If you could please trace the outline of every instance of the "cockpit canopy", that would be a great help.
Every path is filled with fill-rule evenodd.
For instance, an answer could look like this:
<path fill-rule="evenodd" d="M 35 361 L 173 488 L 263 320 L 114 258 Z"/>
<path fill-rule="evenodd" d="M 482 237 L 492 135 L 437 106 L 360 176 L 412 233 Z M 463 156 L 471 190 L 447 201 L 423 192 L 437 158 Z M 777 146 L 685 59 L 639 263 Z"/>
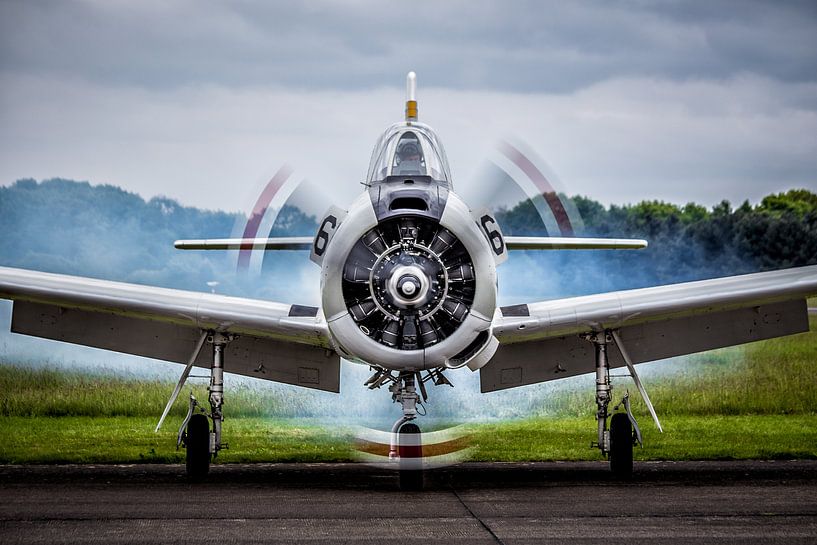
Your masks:
<path fill-rule="evenodd" d="M 429 176 L 435 180 L 451 185 L 450 171 L 444 149 L 432 127 L 419 123 L 411 123 L 398 123 L 388 128 L 376 143 L 372 156 L 367 177 L 367 184 L 379 183 L 390 176 Z"/>

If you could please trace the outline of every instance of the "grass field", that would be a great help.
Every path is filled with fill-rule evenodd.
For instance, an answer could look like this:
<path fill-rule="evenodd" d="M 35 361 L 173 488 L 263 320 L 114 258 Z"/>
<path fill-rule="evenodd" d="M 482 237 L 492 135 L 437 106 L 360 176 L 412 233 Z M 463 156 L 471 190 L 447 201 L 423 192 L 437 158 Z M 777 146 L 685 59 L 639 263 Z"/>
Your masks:
<path fill-rule="evenodd" d="M 813 387 L 817 361 L 817 320 L 812 319 L 809 333 L 701 354 L 688 359 L 680 372 L 645 382 L 667 433 L 659 434 L 638 398 L 632 404 L 644 431 L 645 447 L 634 452 L 638 460 L 759 458 L 817 458 L 817 400 Z M 0 463 L 46 463 L 177 462 L 183 460 L 184 451 L 175 451 L 175 429 L 185 410 L 184 402 L 176 403 L 170 423 L 157 435 L 152 430 L 173 384 L 51 370 L 35 370 L 0 364 Z M 343 425 L 316 425 L 313 420 L 277 417 L 293 409 L 290 399 L 284 411 L 282 400 L 264 389 L 242 388 L 231 393 L 224 436 L 231 448 L 219 454 L 222 462 L 279 461 L 345 461 L 353 458 L 352 429 Z M 525 420 L 468 424 L 473 449 L 471 459 L 483 461 L 578 460 L 600 459 L 597 450 L 589 449 L 595 431 L 593 393 L 584 389 L 577 391 L 565 391 L 542 401 L 538 417 Z M 204 387 L 198 387 L 197 398 L 206 399 Z"/>

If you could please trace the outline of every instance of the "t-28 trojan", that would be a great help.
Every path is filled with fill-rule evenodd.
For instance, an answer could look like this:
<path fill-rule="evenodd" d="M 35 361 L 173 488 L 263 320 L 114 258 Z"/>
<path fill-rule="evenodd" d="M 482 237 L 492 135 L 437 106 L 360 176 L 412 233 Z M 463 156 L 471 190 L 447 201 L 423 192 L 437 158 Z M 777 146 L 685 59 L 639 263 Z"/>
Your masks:
<path fill-rule="evenodd" d="M 474 210 L 456 194 L 444 149 L 433 128 L 419 122 L 414 72 L 408 75 L 405 120 L 388 127 L 375 144 L 363 193 L 345 209 L 332 207 L 321 217 L 315 237 L 176 241 L 176 248 L 192 250 L 228 249 L 305 250 L 321 271 L 321 308 L 6 268 L 0 268 L 0 297 L 13 300 L 12 332 L 187 364 L 163 416 L 163 420 L 193 366 L 210 368 L 209 412 L 192 400 L 178 439 L 186 446 L 187 470 L 192 477 L 203 477 L 222 446 L 223 371 L 329 391 L 339 391 L 340 358 L 371 366 L 375 373 L 366 383 L 372 390 L 386 385 L 403 412 L 393 428 L 393 444 L 417 444 L 417 406 L 427 394 L 425 383 L 449 384 L 444 371 L 465 366 L 479 374 L 483 393 L 596 371 L 597 447 L 609 459 L 613 472 L 631 473 L 633 445 L 642 438 L 626 397 L 614 399 L 610 384 L 610 369 L 626 366 L 653 417 L 661 427 L 633 365 L 643 362 L 806 331 L 809 327 L 805 298 L 817 293 L 817 266 L 501 307 L 497 307 L 497 268 L 514 250 L 637 249 L 648 246 L 644 240 L 504 236 L 494 216 L 486 210 Z M 421 465 L 399 464 L 402 486 L 415 489 L 422 481 Z M 395 447 L 391 455 L 399 462 L 401 450 Z"/>

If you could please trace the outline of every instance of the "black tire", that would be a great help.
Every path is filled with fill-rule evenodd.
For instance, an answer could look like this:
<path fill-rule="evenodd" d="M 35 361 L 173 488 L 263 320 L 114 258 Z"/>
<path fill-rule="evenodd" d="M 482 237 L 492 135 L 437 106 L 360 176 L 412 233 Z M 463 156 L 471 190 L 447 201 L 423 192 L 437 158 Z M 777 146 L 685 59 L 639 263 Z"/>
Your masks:
<path fill-rule="evenodd" d="M 186 444 L 186 470 L 188 478 L 194 481 L 199 481 L 204 479 L 208 475 L 211 455 L 209 451 L 210 435 L 209 421 L 208 417 L 202 414 L 195 414 L 191 418 L 187 425 Z"/>
<path fill-rule="evenodd" d="M 423 489 L 423 483 L 424 473 L 422 469 L 399 469 L 400 489 L 404 491 L 419 491 Z M 398 437 L 398 451 L 402 465 L 403 460 L 412 459 L 422 459 L 422 446 L 403 446 L 402 442 Z M 402 426 L 399 431 L 400 437 L 407 435 L 420 435 L 420 429 L 416 424 L 408 423 Z"/>
<path fill-rule="evenodd" d="M 617 413 L 612 416 L 610 423 L 610 451 L 609 456 L 611 472 L 618 477 L 627 478 L 631 476 L 633 471 L 633 432 L 631 424 L 627 414 L 623 413 Z"/>

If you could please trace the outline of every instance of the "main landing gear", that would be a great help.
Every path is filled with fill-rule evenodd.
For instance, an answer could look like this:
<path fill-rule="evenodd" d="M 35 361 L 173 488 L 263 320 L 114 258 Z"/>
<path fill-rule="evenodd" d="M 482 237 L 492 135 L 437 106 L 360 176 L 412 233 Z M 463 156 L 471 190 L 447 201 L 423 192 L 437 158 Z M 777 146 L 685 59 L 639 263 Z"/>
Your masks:
<path fill-rule="evenodd" d="M 210 409 L 208 413 L 191 393 L 188 412 L 180 428 L 177 438 L 177 448 L 184 446 L 186 450 L 186 471 L 189 478 L 195 481 L 204 479 L 208 475 L 210 463 L 218 454 L 220 450 L 228 448 L 227 444 L 221 441 L 223 417 L 224 371 L 224 354 L 227 344 L 234 339 L 235 335 L 204 331 L 201 336 L 156 428 L 158 431 L 185 382 L 205 342 L 213 345 L 213 360 L 210 372 L 209 401 Z"/>
<path fill-rule="evenodd" d="M 618 411 L 622 405 L 625 412 L 616 412 L 611 417 L 608 408 L 612 400 L 612 388 L 610 380 L 610 368 L 607 350 L 609 344 L 615 343 L 622 355 L 633 379 L 659 430 L 663 431 L 650 400 L 635 370 L 631 360 L 616 330 L 582 335 L 585 340 L 593 343 L 595 350 L 596 382 L 595 380 L 598 432 L 598 441 L 590 445 L 598 448 L 609 460 L 612 473 L 617 477 L 626 478 L 631 476 L 633 471 L 633 448 L 635 444 L 643 445 L 642 435 L 637 422 L 631 411 L 629 400 L 629 393 L 625 393 L 621 401 L 613 407 L 613 411 Z"/>

